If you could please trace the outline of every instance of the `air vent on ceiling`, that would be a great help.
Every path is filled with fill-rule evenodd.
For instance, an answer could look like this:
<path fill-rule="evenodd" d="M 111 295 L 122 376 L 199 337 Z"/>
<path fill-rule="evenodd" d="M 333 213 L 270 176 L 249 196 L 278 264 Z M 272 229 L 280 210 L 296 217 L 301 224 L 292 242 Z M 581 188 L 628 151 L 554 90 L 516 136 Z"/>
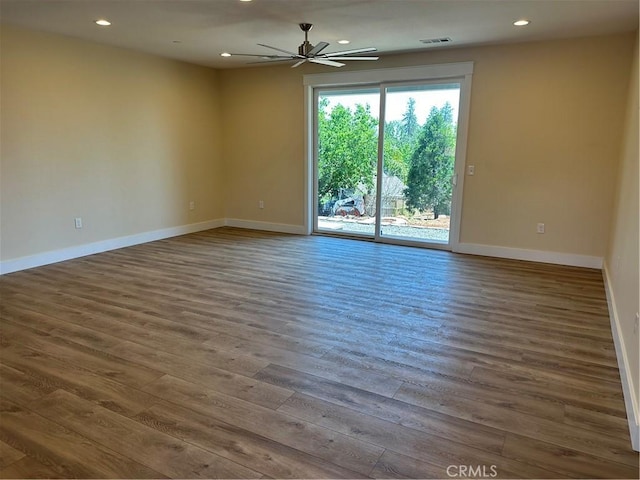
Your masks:
<path fill-rule="evenodd" d="M 437 44 L 448 43 L 452 41 L 450 37 L 442 37 L 440 38 L 425 39 L 419 41 L 422 43 L 427 44 Z"/>

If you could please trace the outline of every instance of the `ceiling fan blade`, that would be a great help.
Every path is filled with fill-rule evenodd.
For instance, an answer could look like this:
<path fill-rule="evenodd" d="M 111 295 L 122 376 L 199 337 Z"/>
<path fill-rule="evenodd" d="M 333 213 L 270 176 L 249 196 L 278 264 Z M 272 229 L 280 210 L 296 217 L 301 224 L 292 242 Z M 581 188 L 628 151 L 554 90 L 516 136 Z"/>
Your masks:
<path fill-rule="evenodd" d="M 327 59 L 334 60 L 346 61 L 349 60 L 377 60 L 380 58 L 376 56 L 374 57 L 361 57 L 353 56 L 355 57 L 348 56 L 344 56 L 346 57 L 330 57 Z M 321 59 L 324 57 L 320 57 Z"/>
<path fill-rule="evenodd" d="M 266 59 L 291 59 L 296 57 L 281 55 L 276 55 L 254 54 L 230 53 L 232 54 L 229 55 L 234 56 L 243 56 L 258 57 Z"/>
<path fill-rule="evenodd" d="M 329 66 L 340 67 L 344 66 L 345 64 L 326 59 L 322 58 L 312 58 L 307 61 L 314 63 L 325 65 Z"/>
<path fill-rule="evenodd" d="M 305 63 L 309 60 L 305 58 L 305 59 L 299 61 L 294 64 L 291 68 L 296 68 L 304 63 Z"/>
<path fill-rule="evenodd" d="M 316 46 L 309 51 L 307 55 L 311 57 L 316 55 L 318 54 L 327 47 L 329 46 L 329 43 L 325 42 L 319 42 Z"/>
<path fill-rule="evenodd" d="M 375 47 L 367 47 L 369 48 L 364 48 L 342 51 L 323 54 L 323 58 L 324 57 L 343 56 L 353 54 L 360 53 L 373 52 L 377 50 Z"/>
<path fill-rule="evenodd" d="M 283 58 L 277 58 L 269 60 L 263 60 L 259 61 L 249 62 L 246 63 L 247 65 L 254 64 L 277 63 L 285 62 L 293 60 L 291 57 L 285 57 Z"/>
<path fill-rule="evenodd" d="M 263 47 L 286 53 L 291 56 L 297 58 L 303 57 L 302 56 L 296 53 L 285 50 L 275 47 L 264 44 L 259 43 L 258 45 Z"/>

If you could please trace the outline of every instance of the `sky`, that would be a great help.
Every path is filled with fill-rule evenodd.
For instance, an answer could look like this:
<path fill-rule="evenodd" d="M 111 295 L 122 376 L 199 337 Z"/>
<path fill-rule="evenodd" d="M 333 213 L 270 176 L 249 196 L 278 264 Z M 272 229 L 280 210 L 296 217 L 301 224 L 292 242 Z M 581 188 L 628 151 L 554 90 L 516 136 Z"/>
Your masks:
<path fill-rule="evenodd" d="M 457 123 L 459 100 L 459 88 L 439 89 L 433 89 L 426 90 L 426 87 L 422 86 L 410 91 L 406 91 L 409 87 L 395 87 L 387 91 L 385 121 L 401 120 L 403 115 L 406 110 L 408 101 L 412 96 L 416 101 L 416 115 L 420 124 L 424 123 L 432 106 L 441 107 L 448 101 L 453 106 L 453 116 Z M 320 97 L 329 97 L 329 111 L 335 106 L 341 104 L 353 110 L 357 104 L 369 104 L 371 108 L 371 113 L 375 118 L 379 118 L 379 94 L 377 89 L 364 94 L 341 91 L 333 92 L 329 91 L 321 92 Z"/>

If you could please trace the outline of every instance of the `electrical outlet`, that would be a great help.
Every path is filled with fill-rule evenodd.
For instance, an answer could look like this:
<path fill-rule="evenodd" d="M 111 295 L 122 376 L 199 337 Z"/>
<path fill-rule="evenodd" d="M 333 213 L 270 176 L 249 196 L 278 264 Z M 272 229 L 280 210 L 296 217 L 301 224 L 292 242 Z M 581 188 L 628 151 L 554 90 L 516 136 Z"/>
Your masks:
<path fill-rule="evenodd" d="M 545 232 L 545 224 L 543 223 L 539 223 L 537 224 L 537 228 L 536 230 L 538 234 L 544 234 Z"/>
<path fill-rule="evenodd" d="M 263 200 L 259 200 L 258 204 L 259 208 L 260 209 L 264 209 L 264 202 Z"/>
<path fill-rule="evenodd" d="M 76 230 L 77 229 L 82 229 L 82 219 L 81 217 L 76 217 L 74 220 Z"/>
<path fill-rule="evenodd" d="M 470 176 L 474 176 L 475 174 L 475 165 L 468 165 L 467 168 L 467 174 Z"/>
<path fill-rule="evenodd" d="M 191 200 L 189 203 L 189 210 L 194 210 L 195 208 L 195 201 Z"/>

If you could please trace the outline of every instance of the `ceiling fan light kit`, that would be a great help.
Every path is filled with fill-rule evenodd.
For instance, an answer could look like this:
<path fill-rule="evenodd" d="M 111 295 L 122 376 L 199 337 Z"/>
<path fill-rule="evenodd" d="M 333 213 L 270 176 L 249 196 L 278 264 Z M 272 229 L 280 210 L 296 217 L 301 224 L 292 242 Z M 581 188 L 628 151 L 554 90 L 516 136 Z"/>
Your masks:
<path fill-rule="evenodd" d="M 232 54 L 230 55 L 257 57 L 267 60 L 250 63 L 267 63 L 287 61 L 295 61 L 291 68 L 295 68 L 307 62 L 336 67 L 341 67 L 346 64 L 340 62 L 355 60 L 364 60 L 369 61 L 378 60 L 379 56 L 351 56 L 362 53 L 375 52 L 377 48 L 371 47 L 341 51 L 330 53 L 322 53 L 329 46 L 329 42 L 320 42 L 314 46 L 308 39 L 308 32 L 312 29 L 313 25 L 309 23 L 300 23 L 299 27 L 304 32 L 305 36 L 304 42 L 298 47 L 297 53 L 264 44 L 257 45 L 282 53 L 277 55 L 253 54 Z"/>

